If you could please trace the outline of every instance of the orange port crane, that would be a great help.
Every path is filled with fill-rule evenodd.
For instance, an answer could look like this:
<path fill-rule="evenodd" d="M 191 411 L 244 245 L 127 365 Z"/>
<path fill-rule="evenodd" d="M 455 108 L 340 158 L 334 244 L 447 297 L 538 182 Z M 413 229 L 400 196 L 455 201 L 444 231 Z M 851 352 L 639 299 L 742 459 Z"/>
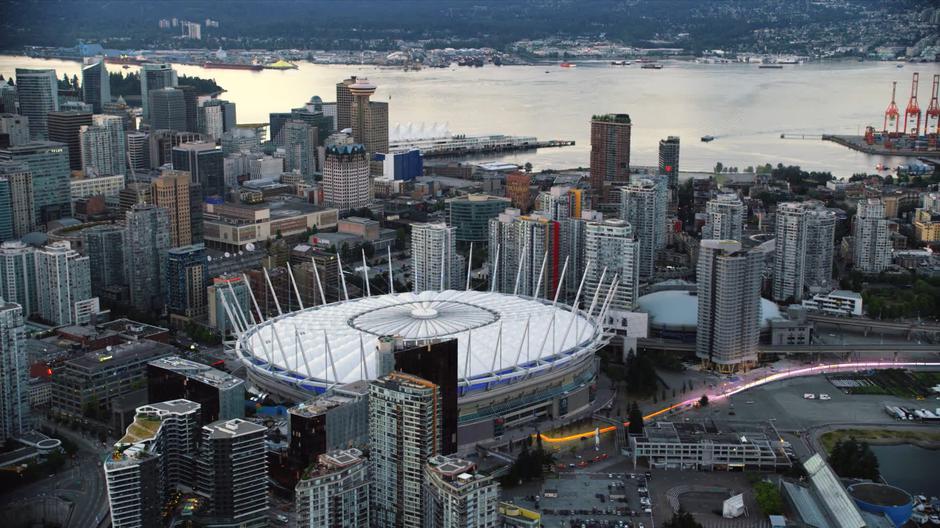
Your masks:
<path fill-rule="evenodd" d="M 889 135 L 897 135 L 899 131 L 898 131 L 900 112 L 895 99 L 897 81 L 892 83 L 892 94 L 890 103 L 885 111 L 884 126 L 884 134 Z"/>
<path fill-rule="evenodd" d="M 931 99 L 925 114 L 924 125 L 924 134 L 936 136 L 940 133 L 940 102 L 938 102 L 938 92 L 940 92 L 940 74 L 935 74 L 933 78 Z"/>
<path fill-rule="evenodd" d="M 919 73 L 914 71 L 911 91 L 911 95 L 904 116 L 904 133 L 909 135 L 915 138 L 920 135 L 920 126 L 921 110 L 917 101 L 918 88 L 919 82 Z M 912 122 L 909 124 L 909 119 Z"/>

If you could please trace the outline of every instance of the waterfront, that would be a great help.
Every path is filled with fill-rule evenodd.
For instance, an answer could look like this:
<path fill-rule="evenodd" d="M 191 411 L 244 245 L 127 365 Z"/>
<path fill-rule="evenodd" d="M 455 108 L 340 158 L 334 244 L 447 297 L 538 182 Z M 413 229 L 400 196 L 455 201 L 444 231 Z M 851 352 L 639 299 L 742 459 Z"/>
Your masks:
<path fill-rule="evenodd" d="M 177 66 L 179 73 L 213 78 L 228 91 L 223 97 L 236 103 L 239 123 L 267 123 L 269 113 L 295 107 L 317 94 L 327 101 L 335 99 L 335 83 L 348 75 L 367 76 L 380 87 L 373 98 L 390 103 L 390 124 L 447 122 L 451 132 L 474 134 L 497 133 L 576 141 L 576 146 L 494 156 L 490 159 L 534 164 L 535 169 L 585 167 L 589 164 L 589 120 L 592 113 L 629 112 L 633 121 L 631 164 L 654 165 L 657 161 L 659 139 L 671 135 L 681 136 L 681 170 L 710 170 L 717 162 L 741 168 L 764 163 L 797 164 L 808 170 L 830 171 L 843 178 L 862 171 L 874 173 L 876 165 L 896 166 L 912 160 L 869 155 L 816 139 L 780 139 L 780 134 L 862 134 L 866 124 L 880 124 L 890 95 L 891 81 L 898 81 L 898 106 L 905 107 L 912 71 L 921 72 L 920 105 L 927 107 L 931 76 L 940 71 L 938 63 L 897 66 L 892 62 L 848 62 L 789 65 L 781 69 L 763 69 L 747 64 L 703 64 L 668 62 L 662 70 L 643 70 L 637 65 L 628 67 L 610 66 L 607 62 L 581 63 L 575 69 L 551 65 L 429 69 L 410 71 L 364 65 L 320 65 L 300 62 L 296 70 L 279 71 L 209 70 L 196 66 Z M 51 67 L 70 76 L 80 71 L 79 62 L 0 56 L 0 74 L 10 76 L 16 67 Z M 706 134 L 718 138 L 706 144 L 698 139 Z"/>
<path fill-rule="evenodd" d="M 878 458 L 881 475 L 886 482 L 903 489 L 913 495 L 922 494 L 929 496 L 940 496 L 940 481 L 937 477 L 940 472 L 940 450 L 932 450 L 909 444 L 897 445 L 872 445 L 871 449 Z"/>

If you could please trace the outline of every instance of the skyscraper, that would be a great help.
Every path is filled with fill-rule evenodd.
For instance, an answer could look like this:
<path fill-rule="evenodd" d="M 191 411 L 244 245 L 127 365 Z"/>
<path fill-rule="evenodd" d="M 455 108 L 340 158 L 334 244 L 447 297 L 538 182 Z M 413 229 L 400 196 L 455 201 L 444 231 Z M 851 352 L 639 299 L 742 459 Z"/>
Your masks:
<path fill-rule="evenodd" d="M 150 162 L 149 157 L 150 153 L 149 144 L 149 134 L 141 132 L 130 132 L 126 134 L 126 140 L 129 159 L 128 161 L 129 165 L 128 172 L 129 175 L 134 173 L 148 171 L 150 167 Z"/>
<path fill-rule="evenodd" d="M 59 110 L 58 99 L 58 84 L 55 69 L 32 69 L 16 68 L 16 92 L 19 105 L 19 114 L 28 118 L 31 138 L 37 141 L 48 139 L 47 118 L 48 113 Z"/>
<path fill-rule="evenodd" d="M 29 369 L 25 344 L 25 330 L 23 308 L 18 304 L 6 301 L 0 296 L 0 387 L 4 388 L 0 392 L 0 445 L 4 445 L 9 439 L 21 436 L 31 428 L 29 412 L 29 394 L 28 377 Z"/>
<path fill-rule="evenodd" d="M 164 130 L 183 131 L 187 129 L 185 98 L 183 91 L 175 88 L 152 89 L 148 94 L 149 108 L 149 122 L 152 130 Z"/>
<path fill-rule="evenodd" d="M 236 120 L 235 103 L 218 99 L 211 99 L 197 108 L 197 115 L 198 131 L 213 140 L 218 140 L 226 132 L 235 128 Z"/>
<path fill-rule="evenodd" d="M 455 238 L 461 242 L 487 242 L 489 220 L 496 217 L 508 207 L 510 207 L 510 202 L 507 198 L 481 194 L 471 194 L 462 196 L 446 199 L 446 211 L 447 225 L 456 228 Z"/>
<path fill-rule="evenodd" d="M 718 240 L 730 240 L 741 241 L 743 236 L 743 227 L 746 211 L 744 205 L 736 194 L 726 193 L 709 200 L 706 205 L 706 219 L 701 236 L 703 240 L 709 239 Z"/>
<path fill-rule="evenodd" d="M 369 167 L 369 161 L 365 148 L 361 145 L 355 144 L 351 145 L 331 146 L 326 149 L 323 171 L 323 187 L 325 204 L 345 211 L 356 208 L 367 207 L 372 203 L 373 193 Z"/>
<path fill-rule="evenodd" d="M 162 525 L 161 511 L 172 492 L 182 488 L 194 489 L 197 446 L 197 433 L 200 405 L 191 401 L 181 399 L 145 405 L 137 408 L 134 421 L 128 426 L 125 435 L 116 443 L 112 452 L 103 463 L 113 528 L 157 528 Z"/>
<path fill-rule="evenodd" d="M 103 115 L 95 115 L 91 126 L 82 126 L 80 134 L 82 167 L 88 175 L 98 176 L 127 174 L 127 151 L 125 133 L 122 120 L 119 116 Z"/>
<path fill-rule="evenodd" d="M 663 201 L 664 197 L 653 180 L 649 179 L 641 179 L 621 188 L 621 218 L 629 223 L 633 228 L 634 235 L 639 245 L 639 256 L 638 267 L 641 279 L 648 279 L 654 275 L 658 241 L 665 238 L 665 205 Z"/>
<path fill-rule="evenodd" d="M 6 236 L 0 236 L 0 242 L 9 238 L 19 238 L 34 230 L 35 224 L 35 210 L 32 180 L 32 175 L 26 163 L 18 162 L 0 162 L 0 200 L 4 200 L 6 205 L 0 208 L 0 223 L 5 216 L 9 224 L 9 230 Z"/>
<path fill-rule="evenodd" d="M 82 87 L 83 101 L 92 105 L 94 113 L 102 113 L 103 109 L 103 104 L 111 102 L 110 79 L 104 60 L 97 60 L 97 61 L 84 65 L 82 69 Z"/>
<path fill-rule="evenodd" d="M 414 292 L 419 293 L 426 290 L 439 291 L 450 289 L 461 289 L 463 280 L 463 270 L 458 269 L 458 261 L 456 251 L 456 229 L 443 223 L 419 223 L 412 225 L 411 239 L 412 254 L 413 282 Z"/>
<path fill-rule="evenodd" d="M 35 257 L 38 312 L 42 319 L 56 326 L 87 323 L 98 308 L 97 298 L 92 297 L 90 259 L 72 249 L 68 241 L 58 241 L 50 244 L 37 251 Z"/>
<path fill-rule="evenodd" d="M 370 459 L 374 485 L 369 501 L 374 525 L 407 528 L 422 528 L 425 511 L 425 497 L 423 492 L 424 466 L 430 458 L 441 452 L 440 413 L 440 398 L 436 384 L 414 376 L 395 372 L 370 383 L 369 418 Z"/>
<path fill-rule="evenodd" d="M 62 143 L 68 146 L 69 168 L 74 171 L 82 170 L 82 153 L 80 135 L 82 127 L 92 125 L 93 121 L 91 112 L 74 110 L 62 110 L 48 113 L 47 118 L 48 140 Z"/>
<path fill-rule="evenodd" d="M 173 148 L 172 153 L 172 162 L 174 170 L 190 172 L 192 183 L 201 185 L 203 196 L 215 196 L 224 197 L 226 192 L 224 177 L 224 157 L 221 150 L 216 148 L 214 142 L 196 141 L 182 144 Z"/>
<path fill-rule="evenodd" d="M 549 299 L 553 298 L 559 281 L 562 264 L 560 252 L 560 225 L 543 214 L 521 215 L 518 209 L 510 208 L 489 222 L 489 249 L 490 270 L 492 270 L 491 287 L 496 291 Z"/>
<path fill-rule="evenodd" d="M 540 192 L 537 198 L 536 208 L 547 215 L 554 220 L 560 221 L 567 218 L 571 218 L 580 219 L 583 211 L 587 209 L 586 197 L 585 192 L 579 189 L 563 185 L 556 185 L 547 191 Z"/>
<path fill-rule="evenodd" d="M 190 210 L 190 174 L 184 171 L 176 170 L 165 171 L 157 178 L 152 181 L 151 195 L 153 204 L 166 209 L 169 215 L 170 223 L 170 241 L 171 247 L 187 246 L 192 244 L 192 228 Z"/>
<path fill-rule="evenodd" d="M 356 142 L 362 144 L 370 156 L 376 153 L 388 153 L 388 103 L 370 102 L 370 98 L 378 87 L 364 78 L 359 78 L 355 83 L 347 86 L 352 98 L 350 110 L 350 118 L 353 137 Z"/>
<path fill-rule="evenodd" d="M 38 311 L 36 272 L 36 249 L 19 241 L 7 241 L 0 244 L 0 297 L 7 301 L 16 303 L 22 307 L 24 317 L 29 317 Z"/>
<path fill-rule="evenodd" d="M 670 136 L 659 141 L 659 163 L 658 168 L 660 174 L 666 174 L 669 178 L 669 187 L 674 190 L 678 185 L 680 141 L 679 137 L 675 136 Z"/>
<path fill-rule="evenodd" d="M 167 287 L 166 304 L 171 317 L 175 316 L 185 320 L 199 319 L 207 314 L 208 261 L 204 244 L 196 244 L 171 248 L 167 253 L 165 269 L 166 276 L 165 281 Z"/>
<path fill-rule="evenodd" d="M 319 455 L 317 463 L 295 486 L 295 500 L 298 528 L 338 527 L 347 528 L 370 526 L 369 503 L 369 491 L 372 484 L 368 469 L 369 463 L 359 449 L 335 450 Z"/>
<path fill-rule="evenodd" d="M 302 121 L 292 119 L 286 122 L 281 129 L 282 142 L 285 151 L 284 172 L 299 171 L 305 178 L 312 178 L 316 170 L 318 133 L 317 128 L 313 127 Z"/>
<path fill-rule="evenodd" d="M 516 171 L 506 174 L 506 195 L 511 201 L 512 207 L 519 209 L 524 213 L 530 212 L 532 205 L 532 198 L 530 186 L 532 181 L 531 175 L 525 172 L 519 171 Z"/>
<path fill-rule="evenodd" d="M 631 120 L 628 114 L 593 115 L 591 122 L 591 139 L 590 180 L 591 186 L 595 193 L 600 193 L 605 182 L 620 184 L 629 181 L 630 165 L 631 131 Z"/>
<path fill-rule="evenodd" d="M 339 131 L 352 128 L 352 110 L 353 96 L 349 87 L 357 82 L 356 76 L 352 76 L 336 84 L 336 129 Z M 272 124 L 272 132 L 274 132 L 273 122 Z"/>
<path fill-rule="evenodd" d="M 426 512 L 423 527 L 428 528 L 489 528 L 498 526 L 499 484 L 490 476 L 477 472 L 475 464 L 463 459 L 439 455 L 430 458 L 425 467 L 425 482 L 424 489 Z"/>
<path fill-rule="evenodd" d="M 774 265 L 772 296 L 776 302 L 800 301 L 810 289 L 828 290 L 832 274 L 832 262 L 834 243 L 836 216 L 818 201 L 810 200 L 802 202 L 790 202 L 778 204 L 776 211 Z"/>
<path fill-rule="evenodd" d="M 698 314 L 696 338 L 696 355 L 708 366 L 726 372 L 731 372 L 741 367 L 755 364 L 757 360 L 757 350 L 760 334 L 761 306 L 760 292 L 764 255 L 758 250 L 742 251 L 740 242 L 728 240 L 702 240 L 700 248 L 697 269 L 697 285 Z"/>
<path fill-rule="evenodd" d="M 4 83 L 0 83 L 0 113 L 6 113 L 13 114 L 17 113 L 16 102 L 17 97 L 16 94 L 16 89 L 14 86 Z"/>
<path fill-rule="evenodd" d="M 126 214 L 125 223 L 127 227 L 126 244 L 127 283 L 129 287 L 131 304 L 138 310 L 160 312 L 163 306 L 163 284 L 164 276 L 163 269 L 165 254 L 170 247 L 170 226 L 169 215 L 166 209 L 148 204 L 136 204 Z"/>
<path fill-rule="evenodd" d="M 144 121 L 149 121 L 151 117 L 150 112 L 150 92 L 156 90 L 167 88 L 176 87 L 178 83 L 177 72 L 173 70 L 170 64 L 150 64 L 148 63 L 141 66 L 140 71 L 141 96 L 143 111 L 142 117 Z M 184 116 L 183 127 L 179 128 L 167 127 L 160 127 L 152 126 L 153 129 L 164 128 L 178 130 L 186 130 Z"/>
<path fill-rule="evenodd" d="M 126 238 L 126 230 L 120 225 L 98 225 L 82 230 L 84 251 L 89 260 L 92 293 L 99 295 L 107 288 L 113 286 L 124 286 L 126 282 L 125 244 Z"/>
<path fill-rule="evenodd" d="M 199 449 L 196 483 L 198 491 L 208 498 L 208 513 L 220 526 L 267 527 L 268 493 L 265 439 L 266 427 L 236 418 L 211 423 L 202 427 L 202 439 Z"/>
<path fill-rule="evenodd" d="M 71 215 L 70 174 L 68 155 L 68 149 L 65 144 L 54 142 L 34 142 L 28 144 L 0 149 L 0 161 L 8 161 L 25 162 L 32 176 L 33 198 L 36 221 L 43 223 Z"/>
<path fill-rule="evenodd" d="M 879 198 L 862 199 L 858 203 L 853 233 L 854 237 L 854 263 L 855 269 L 864 273 L 879 273 L 891 264 L 892 252 L 888 229 L 888 221 L 884 217 L 884 205 Z"/>
<path fill-rule="evenodd" d="M 242 326 L 251 320 L 250 287 L 240 275 L 222 275 L 213 278 L 206 291 L 208 305 L 207 316 L 209 327 L 227 335 L 234 332 L 236 323 Z M 237 320 L 232 321 L 230 314 Z"/>
<path fill-rule="evenodd" d="M 611 309 L 627 312 L 635 309 L 639 291 L 639 275 L 638 262 L 641 244 L 634 240 L 632 226 L 624 220 L 616 219 L 609 219 L 602 222 L 587 222 L 585 232 L 585 260 L 592 263 L 590 269 L 586 270 L 585 281 L 586 290 L 583 299 L 592 299 L 597 291 L 599 300 L 605 298 L 615 277 L 620 281 L 617 291 L 611 302 Z M 603 285 L 600 283 L 602 275 L 605 276 Z"/>
<path fill-rule="evenodd" d="M 195 87 L 188 85 L 178 85 L 175 88 L 183 92 L 186 121 L 185 131 L 194 133 L 199 132 L 199 97 Z"/>

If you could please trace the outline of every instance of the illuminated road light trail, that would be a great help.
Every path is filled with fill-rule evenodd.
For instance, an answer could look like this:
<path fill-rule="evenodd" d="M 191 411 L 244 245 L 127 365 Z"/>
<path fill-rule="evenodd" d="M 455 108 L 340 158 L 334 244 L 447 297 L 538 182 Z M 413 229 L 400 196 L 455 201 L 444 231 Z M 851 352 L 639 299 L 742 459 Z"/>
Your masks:
<path fill-rule="evenodd" d="M 826 364 L 775 373 L 739 386 L 718 394 L 708 395 L 708 400 L 716 400 L 723 399 L 753 388 L 777 381 L 798 377 L 818 374 L 824 372 L 849 371 L 906 367 L 940 367 L 940 362 L 853 362 L 838 364 Z M 540 433 L 541 441 L 549 443 L 560 443 L 583 438 L 588 438 L 596 434 L 594 429 L 584 432 L 558 437 L 552 437 Z M 678 408 L 691 408 L 700 399 L 692 398 L 656 411 L 644 416 L 642 420 L 646 421 Z M 615 430 L 617 426 L 607 426 L 597 430 L 597 434 L 604 434 Z M 626 421 L 623 425 L 628 427 L 630 422 Z"/>

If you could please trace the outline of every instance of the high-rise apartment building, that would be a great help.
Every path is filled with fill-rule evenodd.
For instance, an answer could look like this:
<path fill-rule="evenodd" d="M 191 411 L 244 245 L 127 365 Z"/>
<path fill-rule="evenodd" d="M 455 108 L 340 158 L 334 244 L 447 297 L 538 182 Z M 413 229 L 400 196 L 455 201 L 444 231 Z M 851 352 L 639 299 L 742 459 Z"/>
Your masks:
<path fill-rule="evenodd" d="M 30 131 L 28 118 L 11 112 L 0 113 L 0 136 L 5 136 L 5 142 L 0 141 L 0 147 L 22 145 L 30 142 Z M 0 90 L 5 85 L 0 82 Z"/>
<path fill-rule="evenodd" d="M 464 270 L 458 269 L 458 260 L 456 252 L 456 229 L 443 223 L 420 223 L 412 225 L 411 239 L 413 279 L 414 292 L 419 293 L 426 290 L 437 291 L 443 291 L 449 289 L 460 289 Z"/>
<path fill-rule="evenodd" d="M 489 248 L 490 269 L 494 271 L 491 280 L 491 287 L 496 291 L 552 299 L 559 284 L 560 275 L 564 260 L 560 254 L 561 231 L 559 222 L 552 220 L 543 214 L 521 215 L 519 210 L 510 208 L 489 222 Z"/>
<path fill-rule="evenodd" d="M 236 323 L 243 326 L 251 320 L 250 287 L 240 275 L 221 275 L 212 279 L 210 284 L 207 288 L 207 313 L 209 327 L 216 330 L 225 335 L 233 332 Z M 233 323 L 229 313 L 238 320 Z"/>
<path fill-rule="evenodd" d="M 539 193 L 536 202 L 536 208 L 541 212 L 547 215 L 552 219 L 558 221 L 569 218 L 580 219 L 583 211 L 587 210 L 587 205 L 586 194 L 583 190 L 563 185 L 555 185 L 550 190 Z"/>
<path fill-rule="evenodd" d="M 55 69 L 32 69 L 16 68 L 16 91 L 18 103 L 18 113 L 28 118 L 31 138 L 36 141 L 48 140 L 47 118 L 48 114 L 59 109 L 58 98 L 58 82 Z"/>
<path fill-rule="evenodd" d="M 879 273 L 891 264 L 892 256 L 892 247 L 888 227 L 888 221 L 884 217 L 884 206 L 880 199 L 873 198 L 860 200 L 858 203 L 853 233 L 854 237 L 854 263 L 855 269 L 864 273 Z"/>
<path fill-rule="evenodd" d="M 82 93 L 84 102 L 92 105 L 94 113 L 98 114 L 103 112 L 103 104 L 111 102 L 110 79 L 104 60 L 100 59 L 93 62 L 86 64 L 82 67 Z"/>
<path fill-rule="evenodd" d="M 171 493 L 183 487 L 192 489 L 195 481 L 194 470 L 197 447 L 197 431 L 200 407 L 196 402 L 181 399 L 145 405 L 137 408 L 135 418 L 103 464 L 113 528 L 157 528 L 162 526 L 162 510 Z"/>
<path fill-rule="evenodd" d="M 124 227 L 117 225 L 98 225 L 82 230 L 84 253 L 89 259 L 92 292 L 98 296 L 107 288 L 114 286 L 124 286 L 126 282 L 125 244 L 126 240 L 126 231 Z"/>
<path fill-rule="evenodd" d="M 599 299 L 604 299 L 609 292 L 615 276 L 620 283 L 610 305 L 611 309 L 626 312 L 635 310 L 639 294 L 639 272 L 638 265 L 640 245 L 634 238 L 632 226 L 624 220 L 610 219 L 603 222 L 588 222 L 585 227 L 585 260 L 592 263 L 585 276 L 585 299 L 592 299 L 596 292 Z M 599 282 L 604 275 L 604 283 Z"/>
<path fill-rule="evenodd" d="M 407 528 L 422 528 L 425 514 L 425 497 L 423 492 L 424 466 L 430 458 L 441 452 L 440 413 L 440 397 L 437 385 L 415 376 L 394 372 L 370 383 L 369 418 L 370 459 L 374 484 L 370 499 L 370 511 L 374 525 Z"/>
<path fill-rule="evenodd" d="M 653 276 L 655 269 L 655 263 L 660 241 L 665 239 L 665 208 L 664 197 L 660 187 L 651 179 L 644 178 L 632 182 L 628 185 L 621 188 L 621 218 L 630 224 L 633 228 L 634 235 L 639 245 L 639 256 L 638 267 L 641 279 L 647 279 Z"/>
<path fill-rule="evenodd" d="M 327 147 L 323 171 L 323 181 L 324 201 L 326 205 L 337 208 L 342 211 L 369 206 L 372 202 L 373 196 L 372 183 L 369 170 L 369 160 L 366 150 L 361 144 Z"/>
<path fill-rule="evenodd" d="M 56 326 L 87 323 L 98 310 L 98 299 L 92 296 L 91 283 L 90 259 L 72 249 L 68 241 L 58 241 L 50 244 L 36 251 L 35 256 L 38 313 L 42 319 Z"/>
<path fill-rule="evenodd" d="M 591 139 L 590 180 L 591 186 L 595 193 L 600 193 L 605 183 L 623 184 L 629 180 L 630 169 L 631 121 L 629 114 L 606 114 L 593 116 L 591 122 Z"/>
<path fill-rule="evenodd" d="M 4 83 L 0 83 L 0 113 L 4 113 L 13 114 L 17 113 L 16 102 L 17 97 L 16 94 L 16 89 L 14 86 Z"/>
<path fill-rule="evenodd" d="M 170 223 L 170 243 L 171 247 L 187 246 L 193 243 L 192 236 L 192 227 L 190 209 L 190 173 L 180 170 L 169 170 L 163 172 L 161 176 L 153 180 L 151 184 L 151 194 L 152 204 L 167 210 Z"/>
<path fill-rule="evenodd" d="M 32 176 L 33 197 L 34 211 L 36 222 L 42 223 L 61 218 L 70 216 L 72 206 L 70 192 L 70 175 L 68 149 L 66 145 L 58 142 L 34 142 L 24 145 L 0 148 L 0 161 L 9 161 L 22 162 L 26 164 Z"/>
<path fill-rule="evenodd" d="M 215 144 L 211 142 L 196 141 L 181 144 L 173 148 L 172 153 L 173 168 L 178 171 L 188 171 L 191 176 L 191 182 L 201 185 L 204 196 L 215 196 L 224 197 L 226 192 L 224 176 L 224 157 L 221 150 L 216 148 Z"/>
<path fill-rule="evenodd" d="M 166 209 L 148 204 L 136 204 L 126 214 L 125 224 L 127 228 L 125 261 L 127 266 L 127 283 L 129 287 L 131 304 L 138 310 L 160 312 L 163 306 L 164 276 L 163 266 L 166 252 L 170 247 L 170 224 L 169 215 Z"/>
<path fill-rule="evenodd" d="M 167 252 L 165 269 L 166 299 L 166 306 L 172 317 L 176 316 L 186 320 L 198 319 L 204 317 L 207 313 L 208 261 L 204 244 L 195 245 L 175 246 Z"/>
<path fill-rule="evenodd" d="M 658 170 L 660 174 L 664 174 L 668 176 L 669 186 L 672 190 L 678 187 L 680 140 L 678 136 L 670 136 L 659 141 L 659 145 Z"/>
<path fill-rule="evenodd" d="M 48 113 L 47 118 L 48 140 L 65 144 L 68 148 L 69 168 L 75 172 L 83 169 L 82 161 L 81 132 L 82 127 L 93 125 L 92 112 L 77 110 L 63 110 Z"/>
<path fill-rule="evenodd" d="M 923 195 L 922 207 L 916 209 L 912 223 L 914 227 L 916 241 L 926 243 L 931 243 L 940 242 L 940 192 L 931 192 Z"/>
<path fill-rule="evenodd" d="M 757 363 L 757 349 L 760 335 L 761 303 L 760 293 L 764 256 L 759 250 L 742 250 L 740 242 L 728 240 L 702 240 L 700 247 L 697 269 L 697 284 L 698 316 L 696 338 L 696 355 L 707 365 L 722 371 L 730 372 Z"/>
<path fill-rule="evenodd" d="M 496 217 L 510 205 L 509 199 L 502 197 L 497 197 L 484 194 L 471 194 L 463 196 L 452 198 L 446 200 L 446 211 L 447 225 L 455 228 L 455 239 L 460 242 L 487 242 L 489 220 Z"/>
<path fill-rule="evenodd" d="M 532 205 L 532 199 L 531 188 L 532 178 L 530 174 L 522 171 L 515 171 L 506 174 L 506 196 L 510 198 L 512 207 L 519 209 L 524 213 L 530 212 Z"/>
<path fill-rule="evenodd" d="M 150 162 L 149 157 L 150 153 L 149 142 L 149 134 L 144 132 L 138 132 L 134 131 L 126 134 L 126 138 L 128 159 L 128 175 L 148 171 L 150 167 Z"/>
<path fill-rule="evenodd" d="M 744 204 L 736 194 L 726 193 L 709 200 L 706 205 L 706 220 L 701 234 L 702 240 L 732 240 L 741 241 L 743 236 L 743 228 L 746 210 Z"/>
<path fill-rule="evenodd" d="M 362 144 L 370 156 L 376 153 L 388 153 L 388 103 L 369 101 L 377 87 L 364 78 L 358 78 L 356 82 L 348 86 L 352 99 L 350 109 L 350 119 L 353 137 L 356 142 Z"/>
<path fill-rule="evenodd" d="M 148 93 L 149 111 L 149 122 L 152 130 L 164 130 L 183 131 L 187 129 L 186 118 L 186 105 L 184 92 L 176 88 L 162 88 L 152 90 Z"/>
<path fill-rule="evenodd" d="M 28 317 L 38 311 L 35 257 L 36 249 L 19 241 L 7 241 L 0 244 L 0 297 L 9 302 L 16 303 L 22 307 L 24 317 Z"/>
<path fill-rule="evenodd" d="M 197 108 L 197 115 L 198 131 L 213 140 L 217 140 L 221 138 L 223 133 L 234 129 L 236 125 L 236 108 L 235 103 L 219 99 L 210 99 Z"/>
<path fill-rule="evenodd" d="M 25 343 L 25 329 L 23 308 L 18 304 L 7 301 L 0 297 L 0 388 L 0 445 L 4 445 L 8 440 L 21 436 L 31 428 L 29 409 L 29 391 L 28 378 L 29 368 Z"/>
<path fill-rule="evenodd" d="M 791 299 L 798 302 L 811 290 L 828 290 L 832 275 L 832 261 L 833 257 L 836 215 L 818 201 L 809 200 L 802 202 L 790 202 L 778 204 L 776 211 L 774 265 L 772 296 L 775 301 L 784 302 Z"/>
<path fill-rule="evenodd" d="M 82 169 L 90 176 L 124 175 L 127 171 L 127 147 L 123 122 L 120 117 L 109 115 L 95 115 L 91 126 L 82 126 L 80 134 Z"/>
<path fill-rule="evenodd" d="M 0 200 L 3 204 L 0 208 L 0 241 L 15 238 L 19 238 L 34 230 L 35 226 L 35 210 L 32 179 L 32 175 L 26 163 L 20 162 L 0 162 Z"/>
<path fill-rule="evenodd" d="M 265 442 L 266 427 L 236 418 L 229 420 L 221 420 L 202 427 L 202 440 L 199 449 L 196 484 L 198 492 L 208 498 L 208 516 L 214 519 L 218 526 L 235 526 L 247 528 L 263 527 L 267 526 L 268 499 L 267 494 L 267 466 Z"/>
<path fill-rule="evenodd" d="M 210 366 L 185 359 L 178 356 L 169 356 L 150 361 L 146 367 L 148 401 L 153 402 L 182 399 L 188 400 L 199 404 L 198 423 L 203 424 L 244 417 L 245 407 L 245 381 Z"/>
<path fill-rule="evenodd" d="M 143 111 L 143 120 L 149 122 L 151 118 L 150 99 L 150 93 L 153 91 L 168 88 L 176 87 L 178 83 L 177 72 L 173 70 L 170 64 L 148 64 L 141 65 L 140 72 L 141 96 Z M 185 130 L 185 109 L 184 114 L 183 127 L 177 128 L 152 126 L 153 129 L 163 129 Z"/>
<path fill-rule="evenodd" d="M 477 472 L 474 463 L 458 458 L 439 455 L 430 458 L 425 467 L 425 483 L 424 488 L 426 511 L 423 527 L 428 528 L 494 528 L 499 526 L 498 504 L 499 500 L 499 484 L 490 476 Z"/>
<path fill-rule="evenodd" d="M 307 469 L 295 488 L 295 505 L 298 528 L 319 528 L 324 527 L 349 528 L 370 527 L 369 502 L 369 491 L 372 484 L 369 473 L 369 462 L 358 449 L 352 448 L 343 450 L 335 450 L 319 455 L 316 465 Z"/>

